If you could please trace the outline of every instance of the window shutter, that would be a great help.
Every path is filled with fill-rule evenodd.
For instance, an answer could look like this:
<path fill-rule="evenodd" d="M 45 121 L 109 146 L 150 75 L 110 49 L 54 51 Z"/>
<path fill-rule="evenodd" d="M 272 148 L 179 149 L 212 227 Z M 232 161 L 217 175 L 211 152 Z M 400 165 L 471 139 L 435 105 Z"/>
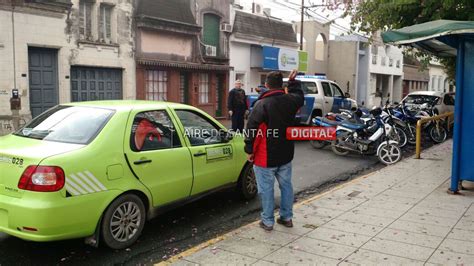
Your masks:
<path fill-rule="evenodd" d="M 85 4 L 82 0 L 79 5 L 79 33 L 82 35 L 86 34 L 85 33 L 85 17 L 84 19 L 85 13 Z"/>
<path fill-rule="evenodd" d="M 203 43 L 216 47 L 219 54 L 220 32 L 220 19 L 221 18 L 216 15 L 212 14 L 205 14 L 204 16 L 204 20 L 203 39 Z"/>
<path fill-rule="evenodd" d="M 102 6 L 100 7 L 99 24 L 99 35 L 101 39 L 105 39 L 104 28 L 104 15 L 105 11 L 104 6 Z"/>
<path fill-rule="evenodd" d="M 110 7 L 106 7 L 105 12 L 105 22 L 106 38 L 110 40 L 111 38 L 111 18 L 112 8 Z"/>
<path fill-rule="evenodd" d="M 92 28 L 91 30 L 92 24 L 92 20 L 91 16 L 92 10 L 92 4 L 88 2 L 85 2 L 83 3 L 85 7 L 84 10 L 84 14 L 83 18 L 85 21 L 85 33 L 86 37 L 88 37 L 92 36 Z M 83 24 L 84 26 L 84 23 Z"/>

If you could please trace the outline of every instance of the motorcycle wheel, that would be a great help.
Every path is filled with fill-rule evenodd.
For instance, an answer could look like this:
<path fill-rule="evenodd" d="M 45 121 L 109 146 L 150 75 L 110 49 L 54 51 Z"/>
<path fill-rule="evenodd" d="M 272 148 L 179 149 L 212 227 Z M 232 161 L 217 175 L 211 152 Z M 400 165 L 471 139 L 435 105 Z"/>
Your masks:
<path fill-rule="evenodd" d="M 396 163 L 401 160 L 402 156 L 402 154 L 401 150 L 399 146 L 392 143 L 383 142 L 379 147 L 379 151 L 378 156 L 379 161 L 386 165 L 391 165 Z"/>
<path fill-rule="evenodd" d="M 337 147 L 338 143 L 339 143 L 339 139 L 337 139 L 332 143 L 331 147 L 333 152 L 338 155 L 343 156 L 347 155 L 348 153 L 349 155 L 349 151 L 342 148 Z"/>
<path fill-rule="evenodd" d="M 404 130 L 401 128 L 397 126 L 395 128 L 395 132 L 398 138 L 398 140 L 396 140 L 398 143 L 400 148 L 402 148 L 406 146 L 408 141 L 408 137 Z"/>
<path fill-rule="evenodd" d="M 311 140 L 310 143 L 313 148 L 317 149 L 321 149 L 327 146 L 329 144 L 325 141 Z"/>
<path fill-rule="evenodd" d="M 410 124 L 408 124 L 409 129 L 406 130 L 407 138 L 407 140 L 408 144 L 413 145 L 417 144 L 416 143 L 416 127 L 414 125 Z"/>
<path fill-rule="evenodd" d="M 437 128 L 436 125 L 434 125 L 430 128 L 429 133 L 431 140 L 436 143 L 441 143 L 445 141 L 447 137 L 447 132 L 444 126 L 439 125 Z"/>

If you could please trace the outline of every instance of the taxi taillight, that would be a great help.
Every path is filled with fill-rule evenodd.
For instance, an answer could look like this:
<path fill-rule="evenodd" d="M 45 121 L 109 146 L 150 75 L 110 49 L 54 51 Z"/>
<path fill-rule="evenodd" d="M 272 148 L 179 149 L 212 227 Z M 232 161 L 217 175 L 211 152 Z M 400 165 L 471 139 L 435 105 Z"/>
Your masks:
<path fill-rule="evenodd" d="M 64 187 L 65 182 L 65 178 L 64 171 L 60 167 L 54 166 L 37 166 L 31 165 L 26 168 L 21 177 L 18 184 L 18 188 L 20 189 L 39 192 L 51 192 L 58 191 Z"/>

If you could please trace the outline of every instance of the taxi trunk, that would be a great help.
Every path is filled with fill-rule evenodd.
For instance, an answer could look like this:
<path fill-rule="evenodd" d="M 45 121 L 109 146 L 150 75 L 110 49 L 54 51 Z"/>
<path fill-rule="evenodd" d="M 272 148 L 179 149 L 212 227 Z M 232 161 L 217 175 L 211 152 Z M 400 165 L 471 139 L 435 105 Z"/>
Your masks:
<path fill-rule="evenodd" d="M 26 169 L 30 166 L 36 166 L 40 164 L 42 160 L 48 157 L 75 150 L 84 146 L 83 145 L 62 143 L 57 142 L 40 140 L 13 135 L 9 135 L 0 138 L 0 195 L 4 195 L 14 197 L 21 198 L 24 192 L 23 190 L 19 188 L 19 182 Z"/>

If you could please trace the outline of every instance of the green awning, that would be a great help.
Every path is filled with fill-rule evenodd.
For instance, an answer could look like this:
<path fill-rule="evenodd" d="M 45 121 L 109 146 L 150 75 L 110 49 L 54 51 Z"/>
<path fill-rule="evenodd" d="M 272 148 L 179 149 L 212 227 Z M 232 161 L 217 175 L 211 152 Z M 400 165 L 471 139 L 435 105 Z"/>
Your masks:
<path fill-rule="evenodd" d="M 439 20 L 414 25 L 400 29 L 382 33 L 383 42 L 398 45 L 410 45 L 414 47 L 429 51 L 439 56 L 456 56 L 456 48 L 451 46 L 444 41 L 443 40 L 442 36 L 462 34 L 474 34 L 474 21 L 462 21 Z"/>

